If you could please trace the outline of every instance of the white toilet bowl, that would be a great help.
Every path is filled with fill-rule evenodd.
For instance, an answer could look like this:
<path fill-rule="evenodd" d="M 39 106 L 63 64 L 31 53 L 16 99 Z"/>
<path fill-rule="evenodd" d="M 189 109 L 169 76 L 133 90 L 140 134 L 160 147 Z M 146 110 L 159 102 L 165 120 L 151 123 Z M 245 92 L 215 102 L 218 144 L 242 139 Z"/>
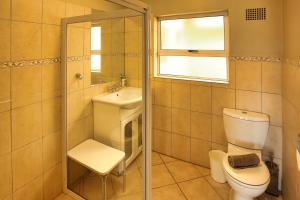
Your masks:
<path fill-rule="evenodd" d="M 223 163 L 224 173 L 228 183 L 231 187 L 230 196 L 229 200 L 253 200 L 257 197 L 264 193 L 268 186 L 270 181 L 270 175 L 268 170 L 265 164 L 261 162 L 258 167 L 241 169 L 235 169 L 230 166 L 228 162 L 228 156 L 225 156 Z"/>

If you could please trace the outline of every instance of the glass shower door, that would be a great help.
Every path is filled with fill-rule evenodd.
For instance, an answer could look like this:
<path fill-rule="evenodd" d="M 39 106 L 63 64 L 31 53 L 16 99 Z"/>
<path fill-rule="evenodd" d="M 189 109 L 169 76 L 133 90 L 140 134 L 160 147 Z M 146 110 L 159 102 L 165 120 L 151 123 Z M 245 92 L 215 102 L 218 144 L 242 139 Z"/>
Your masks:
<path fill-rule="evenodd" d="M 126 124 L 123 132 L 121 120 L 113 119 L 106 124 L 96 120 L 95 115 L 93 99 L 95 96 L 107 94 L 111 86 L 119 82 L 121 77 L 127 77 L 129 87 L 142 87 L 142 77 L 137 74 L 137 76 L 132 76 L 132 64 L 136 63 L 139 66 L 133 66 L 141 72 L 144 65 L 144 45 L 142 40 L 144 32 L 144 14 L 128 9 L 118 7 L 118 10 L 105 13 L 106 12 L 96 11 L 90 15 L 67 18 L 63 21 L 63 28 L 65 31 L 63 54 L 62 58 L 64 77 L 64 142 L 65 158 L 64 156 L 65 169 L 64 174 L 65 192 L 76 198 L 91 199 L 100 199 L 103 195 L 103 182 L 101 182 L 101 174 L 89 165 L 67 156 L 68 152 L 90 140 L 94 141 L 125 153 L 125 159 L 129 158 L 136 150 L 137 146 L 142 150 L 145 143 L 144 127 L 142 117 L 137 117 Z M 115 169 L 111 170 L 110 174 L 107 179 L 106 186 L 107 199 L 145 199 L 144 158 L 145 153 L 139 152 L 126 168 L 126 187 L 124 191 L 123 186 L 122 167 L 122 162 L 116 165 Z M 107 139 L 98 139 L 96 136 L 96 127 L 100 126 L 105 127 L 112 127 L 111 132 L 105 133 Z M 137 34 L 138 39 L 134 45 L 131 38 Z M 103 110 L 100 113 L 105 116 L 107 111 Z M 101 165 L 102 158 L 100 156 L 98 161 Z M 141 112 L 145 110 L 141 104 Z M 115 108 L 111 108 L 111 112 L 114 112 Z M 136 59 L 139 62 L 131 62 Z M 114 137 L 119 134 L 120 138 Z M 136 142 L 136 147 L 132 144 Z"/>

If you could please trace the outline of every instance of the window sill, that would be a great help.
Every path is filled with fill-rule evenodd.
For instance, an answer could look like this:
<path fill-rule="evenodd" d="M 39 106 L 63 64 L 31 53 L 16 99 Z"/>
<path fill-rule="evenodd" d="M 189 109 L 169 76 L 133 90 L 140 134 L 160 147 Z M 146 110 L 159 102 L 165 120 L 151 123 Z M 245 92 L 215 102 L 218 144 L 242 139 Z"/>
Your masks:
<path fill-rule="evenodd" d="M 211 79 L 200 78 L 190 77 L 185 77 L 170 75 L 154 75 L 154 78 L 170 79 L 179 80 L 183 80 L 199 82 L 212 83 L 225 84 L 229 84 L 229 80 L 225 80 Z"/>

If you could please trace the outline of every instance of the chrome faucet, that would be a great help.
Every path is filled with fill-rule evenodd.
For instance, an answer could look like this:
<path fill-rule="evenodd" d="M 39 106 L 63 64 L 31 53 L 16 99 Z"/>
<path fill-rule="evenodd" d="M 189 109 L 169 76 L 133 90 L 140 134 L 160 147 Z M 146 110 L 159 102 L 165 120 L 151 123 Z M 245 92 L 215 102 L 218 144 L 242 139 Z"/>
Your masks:
<path fill-rule="evenodd" d="M 117 82 L 108 87 L 108 91 L 109 93 L 113 93 L 119 91 L 121 87 L 120 88 L 120 84 L 121 83 Z"/>

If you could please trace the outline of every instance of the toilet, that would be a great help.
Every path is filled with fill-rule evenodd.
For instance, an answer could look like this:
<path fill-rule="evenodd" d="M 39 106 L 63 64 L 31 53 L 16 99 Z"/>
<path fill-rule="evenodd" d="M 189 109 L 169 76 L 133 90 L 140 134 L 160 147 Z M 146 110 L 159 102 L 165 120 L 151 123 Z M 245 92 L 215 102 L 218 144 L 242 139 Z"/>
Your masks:
<path fill-rule="evenodd" d="M 270 176 L 269 171 L 265 164 L 261 158 L 261 154 L 267 135 L 269 127 L 269 117 L 265 114 L 240 110 L 224 108 L 223 112 L 224 126 L 228 144 L 228 152 L 223 161 L 223 168 L 226 179 L 231 188 L 229 200 L 253 200 L 265 192 L 270 182 Z M 242 155 L 250 153 L 256 153 L 260 159 L 260 163 L 257 167 L 240 169 L 235 169 L 230 166 L 228 160 L 228 155 Z"/>

